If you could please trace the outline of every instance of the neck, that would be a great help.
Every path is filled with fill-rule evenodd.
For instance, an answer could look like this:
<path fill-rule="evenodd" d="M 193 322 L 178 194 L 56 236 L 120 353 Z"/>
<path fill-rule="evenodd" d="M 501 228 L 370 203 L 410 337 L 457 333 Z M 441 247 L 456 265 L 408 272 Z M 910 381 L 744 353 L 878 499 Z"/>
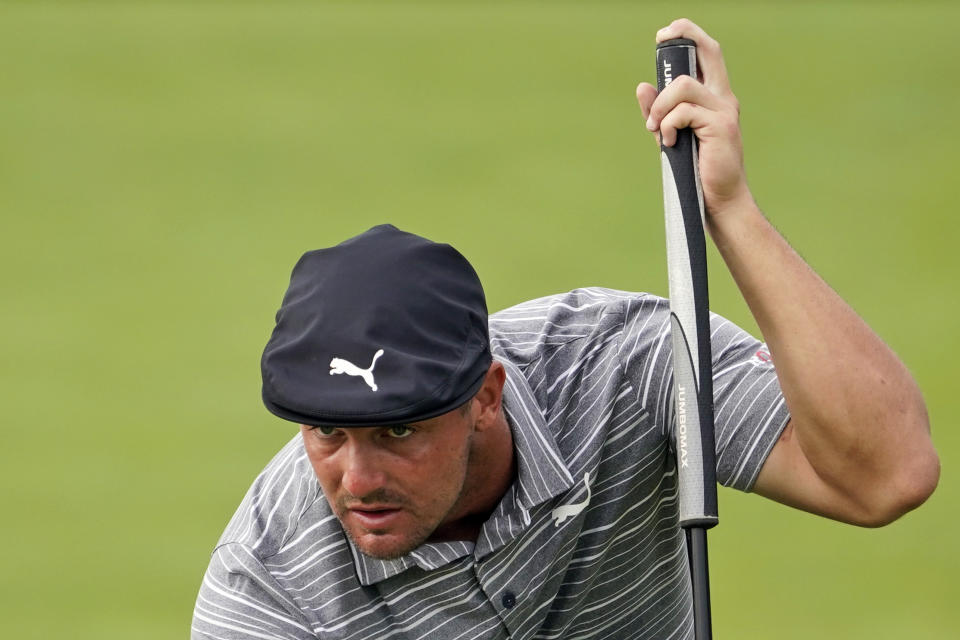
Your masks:
<path fill-rule="evenodd" d="M 484 524 L 514 481 L 516 466 L 512 433 L 502 410 L 495 424 L 489 428 L 475 432 L 470 451 L 470 458 L 460 499 L 451 511 L 451 518 L 442 523 L 428 539 L 432 542 L 460 540 L 476 541 Z"/>

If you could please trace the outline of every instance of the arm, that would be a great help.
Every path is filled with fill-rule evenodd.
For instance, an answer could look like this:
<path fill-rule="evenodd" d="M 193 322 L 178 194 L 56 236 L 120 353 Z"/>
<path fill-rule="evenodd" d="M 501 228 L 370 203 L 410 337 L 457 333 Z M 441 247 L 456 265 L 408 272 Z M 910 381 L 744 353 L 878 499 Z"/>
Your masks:
<path fill-rule="evenodd" d="M 637 95 L 650 131 L 661 133 L 665 145 L 673 145 L 677 129 L 692 126 L 700 143 L 700 166 L 709 232 L 742 293 L 768 344 L 792 419 L 761 470 L 754 491 L 780 502 L 841 521 L 867 526 L 885 525 L 923 502 L 936 487 L 940 465 L 929 435 L 928 419 L 922 395 L 905 366 L 867 325 L 799 256 L 771 226 L 752 199 L 745 177 L 739 125 L 739 104 L 730 89 L 719 45 L 698 27 L 687 20 L 679 20 L 657 33 L 658 41 L 680 37 L 696 40 L 704 84 L 680 77 L 657 96 L 655 88 L 645 83 L 638 86 Z"/>

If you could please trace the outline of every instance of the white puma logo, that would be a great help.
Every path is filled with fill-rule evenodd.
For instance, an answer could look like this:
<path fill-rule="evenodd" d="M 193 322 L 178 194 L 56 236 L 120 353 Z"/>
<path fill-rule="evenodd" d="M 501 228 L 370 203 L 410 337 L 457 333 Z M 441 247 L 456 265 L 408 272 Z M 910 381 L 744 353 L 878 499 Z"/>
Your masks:
<path fill-rule="evenodd" d="M 579 503 L 563 505 L 552 510 L 551 515 L 555 520 L 555 527 L 559 526 L 567 519 L 576 516 L 584 510 L 588 505 L 591 499 L 591 495 L 589 473 L 585 473 L 584 478 L 584 482 L 587 489 L 587 496 L 585 500 Z"/>
<path fill-rule="evenodd" d="M 379 349 L 374 355 L 370 366 L 366 369 L 362 369 L 347 360 L 340 358 L 333 358 L 330 363 L 330 375 L 347 373 L 346 374 L 352 376 L 360 376 L 370 387 L 372 391 L 377 391 L 378 388 L 374 380 L 373 374 L 373 370 L 377 360 L 384 353 L 383 349 Z"/>

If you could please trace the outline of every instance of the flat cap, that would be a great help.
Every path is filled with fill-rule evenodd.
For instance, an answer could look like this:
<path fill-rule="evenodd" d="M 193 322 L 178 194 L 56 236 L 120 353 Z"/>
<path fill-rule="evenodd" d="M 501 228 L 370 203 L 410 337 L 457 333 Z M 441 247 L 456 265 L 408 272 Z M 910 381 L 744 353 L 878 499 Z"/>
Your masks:
<path fill-rule="evenodd" d="M 274 415 L 300 424 L 343 427 L 379 426 L 414 422 L 438 416 L 462 405 L 477 392 L 491 363 L 486 304 L 481 282 L 469 262 L 451 246 L 431 241 L 388 225 L 380 225 L 330 248 L 307 252 L 296 264 L 261 361 L 263 403 Z"/>

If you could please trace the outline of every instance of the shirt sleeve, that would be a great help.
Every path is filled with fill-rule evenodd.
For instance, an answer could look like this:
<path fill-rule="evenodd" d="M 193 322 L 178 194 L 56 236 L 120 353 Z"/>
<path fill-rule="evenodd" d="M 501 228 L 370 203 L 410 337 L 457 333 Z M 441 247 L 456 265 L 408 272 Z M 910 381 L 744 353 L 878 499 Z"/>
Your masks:
<path fill-rule="evenodd" d="M 790 418 L 773 363 L 766 345 L 726 319 L 713 314 L 711 318 L 714 388 L 714 417 L 718 482 L 743 491 L 751 490 L 763 465 Z"/>
<path fill-rule="evenodd" d="M 719 314 L 711 314 L 711 342 L 714 384 L 714 413 L 717 477 L 721 484 L 744 491 L 751 490 L 763 465 L 790 418 L 767 346 Z M 643 403 L 663 427 L 675 450 L 675 427 L 672 349 L 668 300 L 644 294 L 628 304 L 624 319 L 623 360 L 627 375 Z"/>
<path fill-rule="evenodd" d="M 296 604 L 282 588 L 249 548 L 242 544 L 230 543 L 218 547 L 213 553 L 195 605 L 191 636 L 192 640 L 263 640 L 316 640 L 316 636 Z"/>

